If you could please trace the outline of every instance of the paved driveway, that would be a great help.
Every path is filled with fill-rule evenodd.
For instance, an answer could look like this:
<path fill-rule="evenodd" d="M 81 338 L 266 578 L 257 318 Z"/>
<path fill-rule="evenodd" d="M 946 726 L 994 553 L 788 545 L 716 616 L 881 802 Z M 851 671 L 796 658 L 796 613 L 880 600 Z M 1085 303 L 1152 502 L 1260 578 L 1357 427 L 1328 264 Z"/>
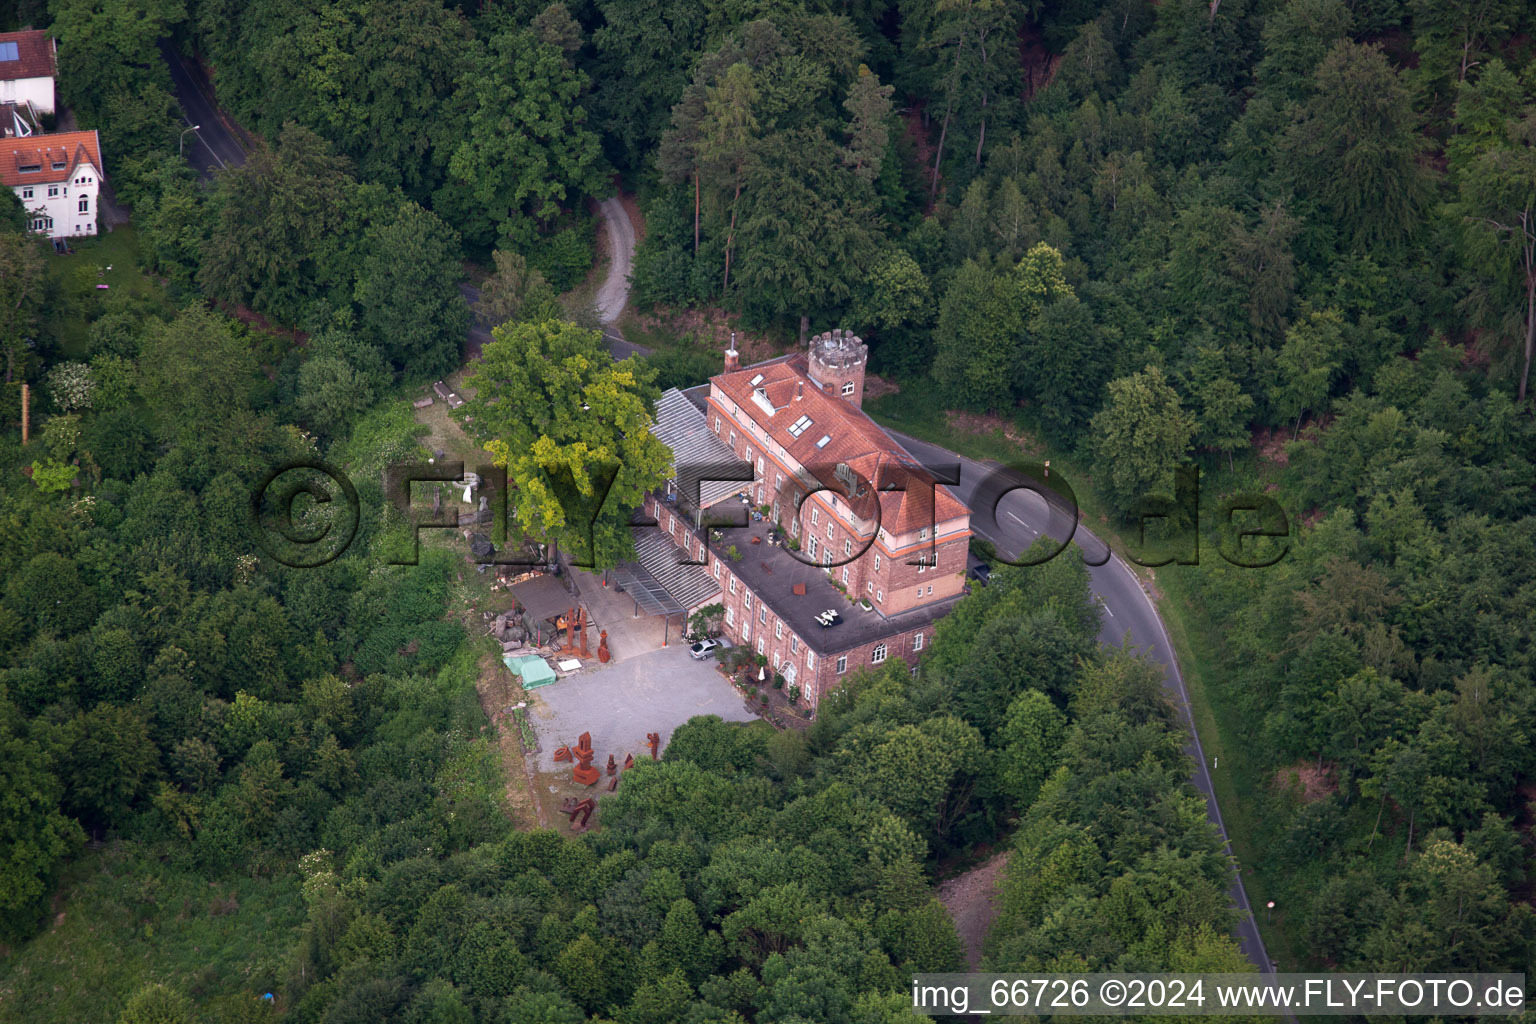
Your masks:
<path fill-rule="evenodd" d="M 727 721 L 750 722 L 759 717 L 748 710 L 744 700 L 717 670 L 715 660 L 693 661 L 684 645 L 675 645 L 641 654 L 573 675 L 530 693 L 530 718 L 540 740 L 539 771 L 548 772 L 569 766 L 554 763 L 553 751 L 561 745 L 574 745 L 582 731 L 590 731 L 597 755 L 594 762 L 601 770 L 611 752 L 621 766 L 627 752 L 639 759 L 648 755 L 647 732 L 659 732 L 663 751 L 674 730 L 694 716 L 714 714 Z"/>

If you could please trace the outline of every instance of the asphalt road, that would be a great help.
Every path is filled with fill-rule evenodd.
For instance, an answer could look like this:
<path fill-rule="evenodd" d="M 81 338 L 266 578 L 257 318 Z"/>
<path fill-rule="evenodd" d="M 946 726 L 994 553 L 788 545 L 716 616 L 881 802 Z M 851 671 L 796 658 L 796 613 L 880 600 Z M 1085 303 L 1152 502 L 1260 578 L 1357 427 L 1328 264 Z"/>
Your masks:
<path fill-rule="evenodd" d="M 222 113 L 216 105 L 211 85 L 198 67 L 185 61 L 175 50 L 168 40 L 161 40 L 158 46 L 170 72 L 176 98 L 182 109 L 187 127 L 197 126 L 196 130 L 189 130 L 181 141 L 183 156 L 206 178 L 211 178 L 213 171 L 243 164 L 246 157 L 245 148 L 226 122 Z"/>
<path fill-rule="evenodd" d="M 1208 816 L 1218 829 L 1235 870 L 1229 896 L 1242 915 L 1235 933 L 1244 955 L 1267 974 L 1274 971 L 1255 920 L 1212 786 L 1209 759 L 1205 758 L 1193 720 L 1187 691 L 1169 639 L 1149 595 L 1126 563 L 1080 523 L 1072 533 L 1071 514 L 1063 507 L 1046 501 L 1034 491 L 1009 490 L 1023 478 L 1000 468 L 996 463 L 971 460 L 926 442 L 897 433 L 893 435 L 926 465 L 959 467 L 958 483 L 950 486 L 971 509 L 972 530 L 995 545 L 1000 553 L 1015 558 L 1044 533 L 1060 543 L 1070 535 L 1082 552 L 1069 548 L 1056 557 L 1081 557 L 1093 563 L 1110 556 L 1102 565 L 1088 567 L 1090 585 L 1103 610 L 1100 642 L 1109 645 L 1126 644 L 1145 653 L 1165 668 L 1165 685 L 1186 720 L 1188 736 L 1186 748 L 1196 765 L 1191 781 L 1205 798 Z"/>

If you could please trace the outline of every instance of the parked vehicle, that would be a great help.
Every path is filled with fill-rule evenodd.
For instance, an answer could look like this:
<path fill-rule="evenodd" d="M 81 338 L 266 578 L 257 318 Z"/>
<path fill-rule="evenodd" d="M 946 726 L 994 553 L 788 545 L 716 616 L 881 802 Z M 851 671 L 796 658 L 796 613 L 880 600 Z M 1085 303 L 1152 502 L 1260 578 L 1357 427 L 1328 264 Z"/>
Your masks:
<path fill-rule="evenodd" d="M 690 656 L 696 660 L 702 660 L 708 657 L 718 648 L 723 645 L 719 640 L 711 639 L 707 639 L 694 643 L 690 648 Z"/>

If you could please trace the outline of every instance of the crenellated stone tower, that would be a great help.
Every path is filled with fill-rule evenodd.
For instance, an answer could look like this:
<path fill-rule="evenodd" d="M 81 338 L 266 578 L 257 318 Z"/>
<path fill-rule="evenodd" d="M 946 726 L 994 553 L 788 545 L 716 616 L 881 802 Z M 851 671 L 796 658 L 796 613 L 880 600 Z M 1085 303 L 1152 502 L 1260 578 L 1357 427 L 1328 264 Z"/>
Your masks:
<path fill-rule="evenodd" d="M 850 331 L 835 329 L 811 338 L 808 362 L 808 374 L 826 393 L 846 399 L 856 407 L 861 407 L 868 352 L 867 345 Z"/>

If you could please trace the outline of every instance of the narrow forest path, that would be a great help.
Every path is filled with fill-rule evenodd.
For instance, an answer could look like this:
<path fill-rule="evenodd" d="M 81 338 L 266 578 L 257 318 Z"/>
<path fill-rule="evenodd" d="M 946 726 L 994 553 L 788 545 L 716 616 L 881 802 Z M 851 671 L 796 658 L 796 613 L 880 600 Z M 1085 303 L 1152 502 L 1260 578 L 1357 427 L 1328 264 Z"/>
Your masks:
<path fill-rule="evenodd" d="M 603 326 L 604 339 L 611 354 L 617 361 L 632 356 L 650 355 L 650 349 L 627 342 L 616 322 L 627 307 L 630 291 L 630 280 L 637 237 L 636 222 L 639 216 L 637 209 L 631 216 L 632 199 L 627 201 L 621 193 L 603 201 L 597 205 L 604 221 L 608 262 L 607 276 L 599 287 L 594 300 Z"/>
<path fill-rule="evenodd" d="M 999 887 L 1009 851 L 1005 850 L 994 855 L 980 865 L 939 884 L 938 896 L 953 922 L 965 948 L 968 967 L 973 972 L 979 969 L 983 943 L 999 912 Z"/>

